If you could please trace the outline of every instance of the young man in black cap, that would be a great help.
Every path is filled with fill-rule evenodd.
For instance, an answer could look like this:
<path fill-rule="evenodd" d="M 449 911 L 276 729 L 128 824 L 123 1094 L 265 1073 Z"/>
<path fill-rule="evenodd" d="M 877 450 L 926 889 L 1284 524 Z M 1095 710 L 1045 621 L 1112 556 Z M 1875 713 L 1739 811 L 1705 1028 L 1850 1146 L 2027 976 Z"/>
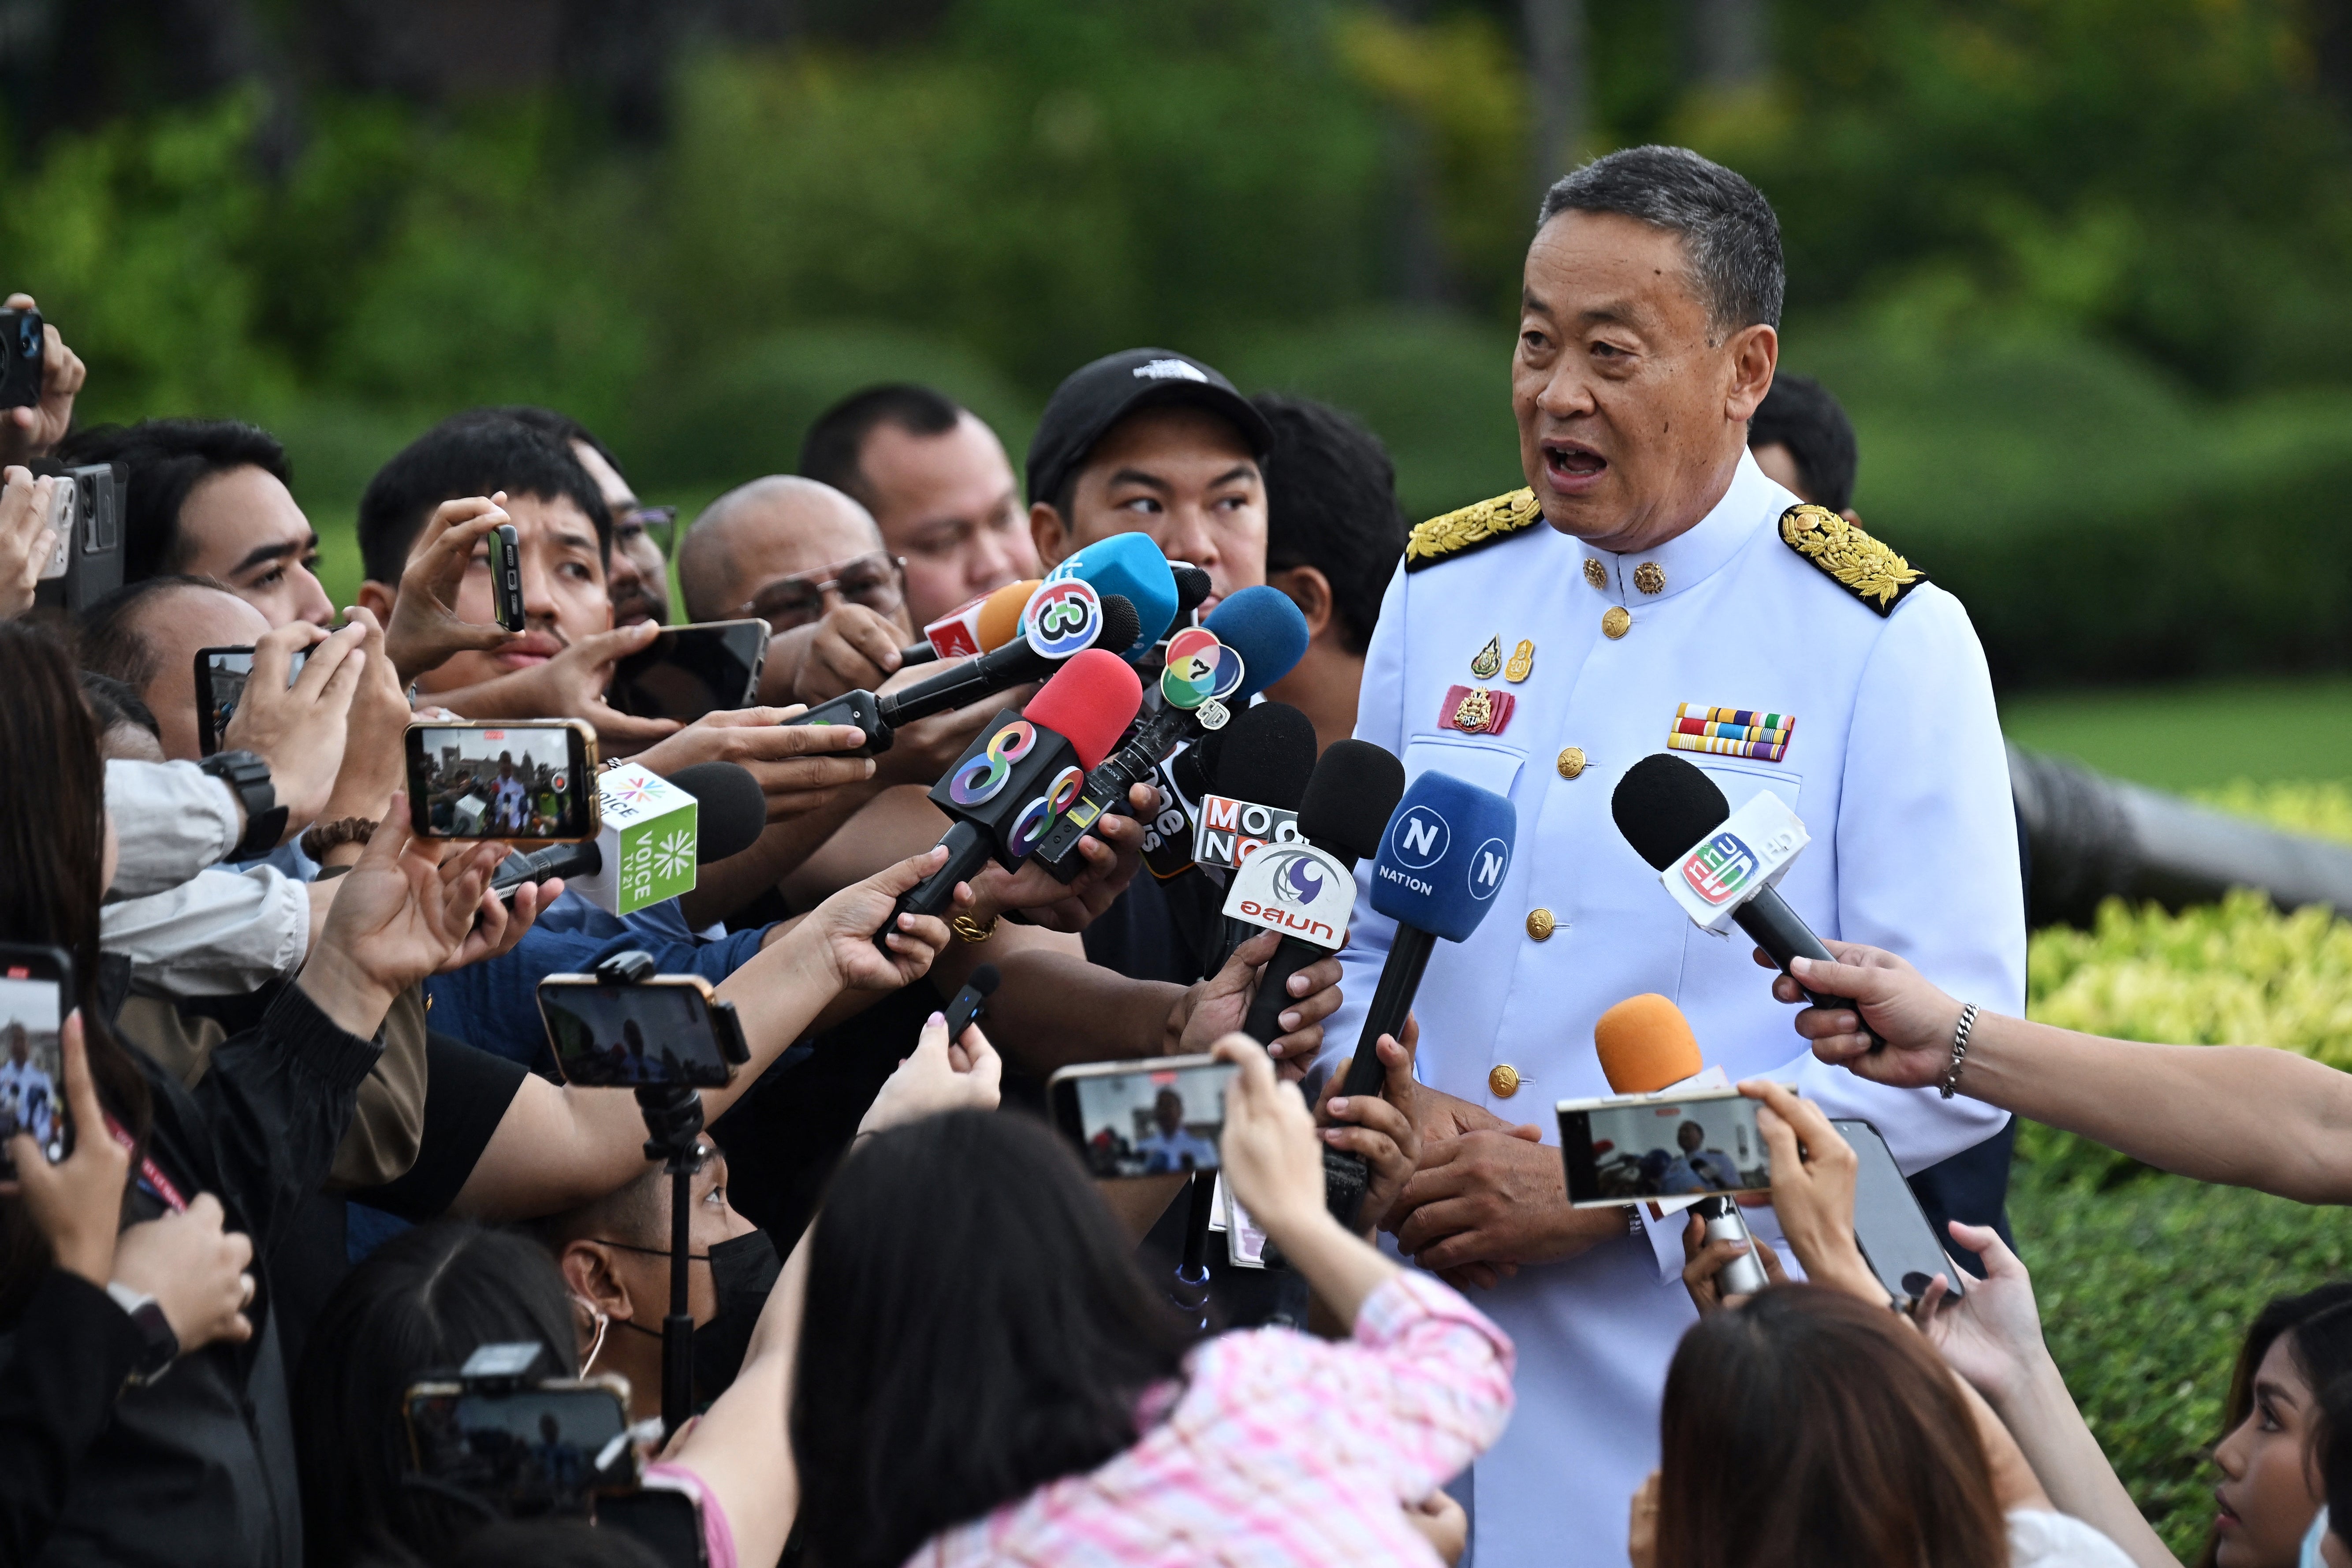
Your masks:
<path fill-rule="evenodd" d="M 1105 356 L 1069 375 L 1053 395 L 1032 439 L 1026 466 L 1032 536 L 1048 570 L 1088 542 L 1126 531 L 1147 532 L 1170 559 L 1187 561 L 1209 572 L 1213 590 L 1202 613 L 1238 589 L 1265 582 L 1267 497 L 1261 463 L 1273 441 L 1265 418 L 1214 369 L 1166 350 L 1144 348 Z"/>

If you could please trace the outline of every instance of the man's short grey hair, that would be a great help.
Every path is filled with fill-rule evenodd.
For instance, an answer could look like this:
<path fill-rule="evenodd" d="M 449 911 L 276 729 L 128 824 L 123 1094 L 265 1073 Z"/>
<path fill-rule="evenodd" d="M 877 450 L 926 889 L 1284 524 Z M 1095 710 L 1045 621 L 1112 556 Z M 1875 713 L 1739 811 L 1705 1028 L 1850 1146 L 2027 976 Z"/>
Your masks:
<path fill-rule="evenodd" d="M 1647 144 L 1611 153 L 1576 170 L 1549 187 L 1539 208 L 1538 228 L 1563 211 L 1616 213 L 1678 236 L 1689 261 L 1694 292 L 1707 310 L 1710 331 L 1720 336 L 1759 322 L 1778 328 L 1784 300 L 1785 273 L 1778 218 L 1763 194 L 1745 177 L 1684 148 Z"/>

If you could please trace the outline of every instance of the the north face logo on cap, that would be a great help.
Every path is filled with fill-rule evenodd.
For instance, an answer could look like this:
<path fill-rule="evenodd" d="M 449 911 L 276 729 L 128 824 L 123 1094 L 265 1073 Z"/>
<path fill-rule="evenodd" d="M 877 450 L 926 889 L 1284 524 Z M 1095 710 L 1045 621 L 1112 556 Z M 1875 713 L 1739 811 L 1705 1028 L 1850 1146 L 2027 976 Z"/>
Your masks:
<path fill-rule="evenodd" d="M 1132 373 L 1135 377 L 1155 379 L 1183 379 L 1205 384 L 1209 379 L 1203 372 L 1188 363 L 1175 359 L 1163 359 L 1150 362 L 1135 369 Z"/>

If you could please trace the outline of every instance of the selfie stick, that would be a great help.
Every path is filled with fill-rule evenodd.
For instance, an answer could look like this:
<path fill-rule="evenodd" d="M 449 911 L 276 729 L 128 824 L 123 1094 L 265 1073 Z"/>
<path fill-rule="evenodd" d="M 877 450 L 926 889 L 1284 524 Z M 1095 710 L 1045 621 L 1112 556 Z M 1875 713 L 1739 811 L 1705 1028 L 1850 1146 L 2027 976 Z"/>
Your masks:
<path fill-rule="evenodd" d="M 634 1090 L 648 1135 L 643 1148 L 647 1160 L 663 1160 L 671 1185 L 670 1301 L 662 1324 L 662 1418 L 667 1440 L 692 1414 L 692 1349 L 694 1323 L 690 1307 L 688 1279 L 691 1187 L 704 1115 L 699 1093 L 685 1084 L 640 1084 Z M 617 986 L 640 984 L 652 977 L 656 968 L 649 954 L 630 950 L 601 962 L 594 972 L 600 984 Z"/>

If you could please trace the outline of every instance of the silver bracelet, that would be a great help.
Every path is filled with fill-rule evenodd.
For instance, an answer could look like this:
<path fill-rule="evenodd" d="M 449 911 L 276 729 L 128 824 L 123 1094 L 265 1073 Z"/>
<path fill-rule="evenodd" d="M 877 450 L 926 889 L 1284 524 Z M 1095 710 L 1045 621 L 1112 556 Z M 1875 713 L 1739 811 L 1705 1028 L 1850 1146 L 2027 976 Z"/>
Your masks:
<path fill-rule="evenodd" d="M 1953 1036 L 1951 1060 L 1939 1086 L 1941 1097 L 1947 1100 L 1954 1097 L 1958 1082 L 1964 1066 L 1969 1036 L 1979 1013 L 1979 1005 L 1969 1003 L 1964 1005 Z"/>

